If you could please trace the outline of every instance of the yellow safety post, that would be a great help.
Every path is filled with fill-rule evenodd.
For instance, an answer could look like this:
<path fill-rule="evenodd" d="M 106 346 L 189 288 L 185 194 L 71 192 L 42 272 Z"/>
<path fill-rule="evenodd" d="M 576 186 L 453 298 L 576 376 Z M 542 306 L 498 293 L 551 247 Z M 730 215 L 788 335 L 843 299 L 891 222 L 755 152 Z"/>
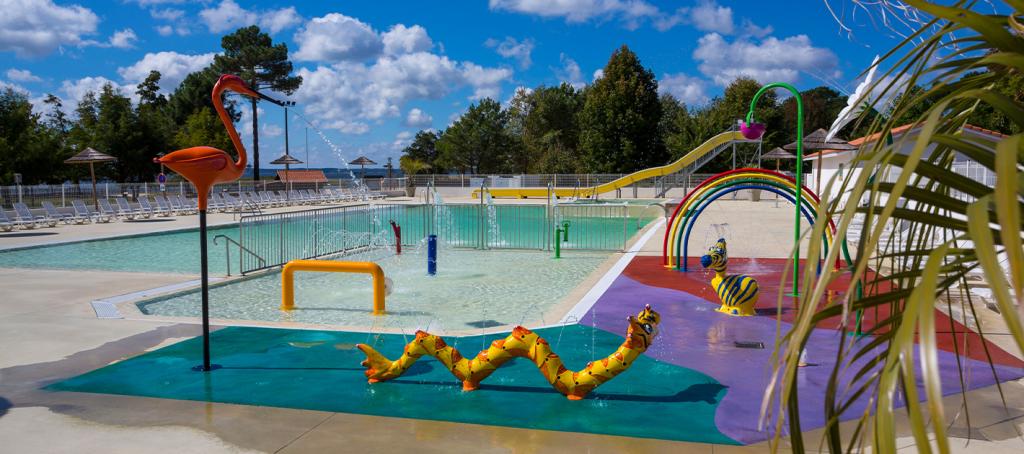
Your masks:
<path fill-rule="evenodd" d="M 294 272 L 299 271 L 361 273 L 370 274 L 373 279 L 373 315 L 385 315 L 385 278 L 382 268 L 374 262 L 354 262 L 319 260 L 292 260 L 283 267 L 282 276 L 282 310 L 292 310 L 294 306 Z"/>

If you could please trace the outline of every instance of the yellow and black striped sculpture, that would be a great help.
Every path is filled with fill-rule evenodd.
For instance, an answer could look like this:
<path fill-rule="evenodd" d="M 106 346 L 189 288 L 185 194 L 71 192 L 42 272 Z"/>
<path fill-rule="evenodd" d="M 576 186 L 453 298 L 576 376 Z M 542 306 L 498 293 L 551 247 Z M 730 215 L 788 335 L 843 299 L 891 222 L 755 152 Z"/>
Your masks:
<path fill-rule="evenodd" d="M 657 335 L 661 316 L 647 305 L 636 317 L 628 317 L 629 326 L 624 343 L 613 353 L 606 358 L 589 363 L 580 373 L 567 370 L 559 356 L 552 351 L 548 342 L 528 329 L 518 325 L 507 338 L 494 341 L 488 349 L 482 351 L 472 360 L 464 358 L 458 350 L 446 344 L 442 338 L 422 331 L 416 332 L 416 338 L 405 347 L 403 355 L 395 361 L 389 360 L 370 346 L 363 344 L 356 345 L 368 358 L 360 364 L 367 368 L 365 372 L 369 383 L 390 380 L 401 375 L 422 356 L 431 355 L 443 363 L 453 375 L 463 383 L 463 391 L 472 391 L 478 389 L 479 383 L 506 362 L 516 357 L 529 358 L 553 387 L 571 400 L 580 400 L 589 392 L 628 369 L 639 356 L 646 351 Z"/>
<path fill-rule="evenodd" d="M 732 315 L 745 316 L 755 315 L 755 305 L 758 299 L 759 291 L 757 282 L 753 277 L 742 275 L 726 275 L 728 261 L 725 238 L 720 238 L 717 243 L 710 248 L 707 254 L 701 257 L 701 265 L 705 268 L 710 268 L 715 274 L 711 281 L 711 285 L 723 305 L 717 311 Z"/>

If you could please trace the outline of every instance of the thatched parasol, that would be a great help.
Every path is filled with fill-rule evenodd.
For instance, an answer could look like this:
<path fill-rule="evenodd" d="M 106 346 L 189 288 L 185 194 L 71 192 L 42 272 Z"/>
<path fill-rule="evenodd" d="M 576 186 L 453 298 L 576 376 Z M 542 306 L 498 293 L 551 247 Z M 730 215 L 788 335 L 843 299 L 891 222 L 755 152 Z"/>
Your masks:
<path fill-rule="evenodd" d="M 361 156 L 356 159 L 350 162 L 349 161 L 349 165 L 360 165 L 361 169 L 361 173 L 360 178 L 365 180 L 365 165 L 374 165 L 377 163 L 364 156 Z"/>
<path fill-rule="evenodd" d="M 837 137 L 826 140 L 829 132 L 824 129 L 820 128 L 803 138 L 803 150 L 819 150 L 815 166 L 818 170 L 816 189 L 819 193 L 822 189 L 821 182 L 821 168 L 822 150 L 836 150 L 841 151 L 858 149 L 858 147 L 850 144 L 844 139 Z M 795 150 L 797 146 L 797 142 L 793 142 L 782 147 L 787 150 Z"/>
<path fill-rule="evenodd" d="M 278 158 L 270 162 L 270 164 L 277 165 L 285 165 L 285 174 L 287 177 L 288 189 L 286 192 L 286 199 L 290 199 L 290 192 L 292 188 L 292 179 L 290 175 L 290 165 L 296 165 L 304 162 L 291 156 L 286 152 L 285 154 Z"/>
<path fill-rule="evenodd" d="M 85 150 L 64 161 L 67 164 L 89 164 L 90 172 L 92 183 L 92 191 L 94 206 L 95 210 L 99 210 L 96 191 L 96 180 L 94 168 L 95 163 L 113 162 L 117 161 L 117 158 L 98 151 L 88 146 Z"/>
<path fill-rule="evenodd" d="M 779 161 L 785 159 L 795 159 L 796 156 L 786 151 L 780 147 L 776 147 L 776 148 L 765 154 L 760 157 L 763 159 L 774 159 L 776 162 L 776 171 L 779 171 L 780 164 Z"/>

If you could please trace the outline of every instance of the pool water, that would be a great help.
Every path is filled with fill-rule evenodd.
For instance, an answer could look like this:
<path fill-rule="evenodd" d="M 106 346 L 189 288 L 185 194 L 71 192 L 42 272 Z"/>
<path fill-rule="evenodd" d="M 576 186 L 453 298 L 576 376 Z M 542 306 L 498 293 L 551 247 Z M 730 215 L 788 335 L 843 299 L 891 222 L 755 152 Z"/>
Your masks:
<path fill-rule="evenodd" d="M 0 267 L 95 270 L 153 272 L 191 274 L 200 274 L 199 238 L 198 229 L 118 237 L 107 239 L 85 241 L 4 251 L 0 251 Z M 237 240 L 238 232 L 236 225 L 209 228 L 208 233 L 208 249 L 209 269 L 211 274 L 227 274 L 224 241 L 214 246 L 213 238 L 222 234 Z M 233 261 L 237 257 L 236 250 L 232 252 Z"/>
<path fill-rule="evenodd" d="M 373 317 L 371 278 L 364 274 L 298 272 L 295 276 L 295 309 L 288 312 L 280 311 L 281 276 L 278 271 L 211 288 L 211 313 L 214 318 L 278 322 L 282 321 L 347 326 L 399 328 L 408 332 L 421 328 L 435 330 L 470 330 L 508 324 L 541 325 L 558 321 L 544 319 L 543 315 L 561 300 L 608 257 L 608 253 L 575 251 L 563 253 L 562 259 L 554 259 L 551 252 L 529 251 L 484 251 L 444 248 L 439 251 L 437 276 L 426 274 L 426 247 L 406 249 L 400 257 L 390 250 L 380 249 L 343 257 L 347 261 L 374 261 L 381 265 L 387 277 L 393 281 L 393 293 L 386 298 L 387 316 Z M 145 314 L 168 316 L 198 316 L 200 312 L 200 295 L 196 290 L 138 303 Z"/>
<path fill-rule="evenodd" d="M 508 249 L 548 249 L 552 234 L 544 205 L 496 205 L 492 209 L 476 205 L 445 205 L 440 208 L 418 205 L 380 204 L 352 209 L 335 216 L 303 215 L 248 224 L 240 240 L 252 251 L 274 263 L 284 263 L 291 259 L 311 257 L 339 250 L 338 243 L 364 246 L 370 243 L 387 244 L 394 241 L 388 221 L 394 220 L 402 226 L 404 244 L 413 248 L 429 233 L 436 233 L 442 243 L 454 247 Z M 103 270 L 195 274 L 200 274 L 198 229 L 120 237 L 4 251 L 0 251 L 0 267 Z M 660 213 L 656 210 L 565 206 L 558 209 L 558 219 L 571 223 L 569 239 L 561 244 L 563 249 L 621 250 L 628 239 Z M 209 270 L 212 275 L 225 275 L 227 270 L 225 241 L 214 244 L 216 235 L 224 235 L 240 241 L 238 224 L 210 228 L 208 235 Z M 239 252 L 236 246 L 229 244 L 232 271 L 238 274 Z M 243 259 L 252 262 L 253 256 L 245 255 Z"/>

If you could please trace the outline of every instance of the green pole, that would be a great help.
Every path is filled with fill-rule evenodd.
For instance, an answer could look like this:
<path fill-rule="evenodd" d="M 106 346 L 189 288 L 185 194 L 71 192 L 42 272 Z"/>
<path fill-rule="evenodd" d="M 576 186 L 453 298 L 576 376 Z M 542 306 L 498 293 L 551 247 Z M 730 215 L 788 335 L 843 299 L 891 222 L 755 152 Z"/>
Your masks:
<path fill-rule="evenodd" d="M 753 121 L 754 110 L 757 102 L 762 95 L 769 90 L 777 88 L 783 88 L 791 92 L 797 102 L 797 130 L 796 171 L 795 182 L 797 189 L 796 193 L 794 235 L 794 244 L 795 250 L 793 276 L 793 291 L 792 296 L 799 296 L 799 282 L 800 234 L 799 230 L 801 215 L 800 211 L 801 201 L 802 176 L 803 148 L 803 111 L 802 100 L 798 91 L 791 84 L 777 82 L 762 86 L 751 100 L 750 107 L 746 117 L 747 125 Z"/>
<path fill-rule="evenodd" d="M 560 253 L 561 249 L 560 245 L 561 243 L 560 239 L 562 234 L 562 230 L 556 226 L 555 233 L 555 239 L 554 243 L 555 249 L 555 258 L 558 259 L 560 258 Z"/>
<path fill-rule="evenodd" d="M 570 222 L 568 221 L 564 221 L 563 224 L 563 230 L 564 234 L 563 241 L 568 243 L 569 239 L 569 230 Z"/>

